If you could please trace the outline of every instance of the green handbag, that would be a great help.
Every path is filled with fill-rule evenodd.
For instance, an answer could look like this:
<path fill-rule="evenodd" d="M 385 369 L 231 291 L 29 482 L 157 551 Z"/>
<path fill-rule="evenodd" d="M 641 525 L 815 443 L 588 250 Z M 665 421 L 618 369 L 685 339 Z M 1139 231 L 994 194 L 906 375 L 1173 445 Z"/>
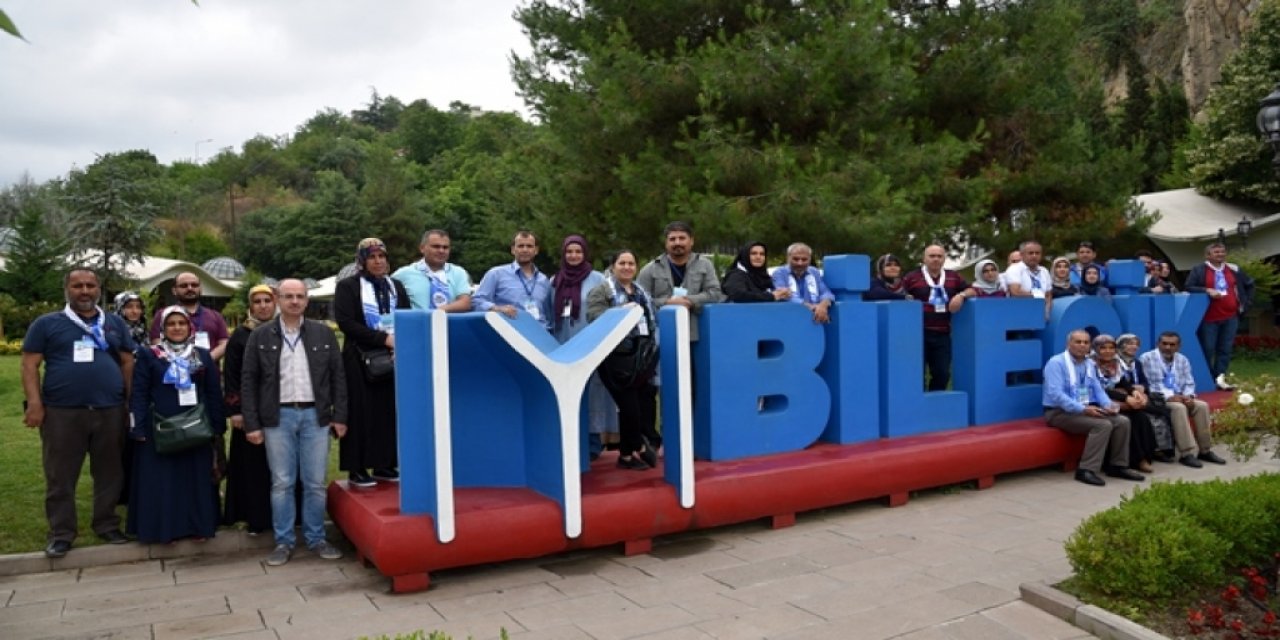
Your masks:
<path fill-rule="evenodd" d="M 197 404 L 179 413 L 165 417 L 157 416 L 152 407 L 154 440 L 157 453 L 163 455 L 173 454 L 210 444 L 213 438 L 212 427 L 203 404 Z"/>

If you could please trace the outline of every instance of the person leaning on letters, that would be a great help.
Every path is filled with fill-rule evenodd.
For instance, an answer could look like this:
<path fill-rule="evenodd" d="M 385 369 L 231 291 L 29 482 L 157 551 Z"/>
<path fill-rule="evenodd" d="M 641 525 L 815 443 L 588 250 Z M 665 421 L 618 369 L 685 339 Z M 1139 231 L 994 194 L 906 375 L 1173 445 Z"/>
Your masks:
<path fill-rule="evenodd" d="M 1087 434 L 1086 444 L 1075 477 L 1078 482 L 1102 487 L 1106 483 L 1098 474 L 1104 471 L 1107 476 L 1143 482 L 1144 476 L 1127 468 L 1129 464 L 1130 421 L 1125 416 L 1119 415 L 1119 406 L 1111 401 L 1099 380 L 1098 373 L 1089 357 L 1091 342 L 1088 333 L 1082 329 L 1069 333 L 1066 351 L 1052 357 L 1044 366 L 1042 394 L 1046 423 L 1070 434 Z"/>
<path fill-rule="evenodd" d="M 105 313 L 97 304 L 100 293 L 98 277 L 91 269 L 75 268 L 64 276 L 65 309 L 38 317 L 28 329 L 22 347 L 21 376 L 25 399 L 24 424 L 40 430 L 43 468 L 46 482 L 45 511 L 49 529 L 45 554 L 51 558 L 63 557 L 70 549 L 78 531 L 75 492 L 86 452 L 90 458 L 90 472 L 94 483 L 92 529 L 103 540 L 116 545 L 129 541 L 119 528 L 120 519 L 115 510 L 123 482 L 122 457 L 127 411 L 126 404 L 133 372 L 135 346 L 128 327 L 119 316 Z M 39 375 L 42 363 L 44 367 L 43 381 Z"/>
<path fill-rule="evenodd" d="M 253 330 L 245 348 L 241 385 L 241 406 L 246 440 L 255 445 L 265 444 L 272 477 L 271 496 L 272 522 L 276 545 L 266 561 L 271 567 L 288 563 L 295 543 L 295 511 L 294 487 L 300 473 L 303 486 L 302 527 L 306 544 L 319 557 L 338 560 L 343 554 L 324 538 L 325 478 L 328 457 L 330 428 L 338 439 L 346 435 L 347 391 L 343 363 L 336 336 L 326 324 L 302 317 L 308 302 L 307 288 L 300 280 L 289 279 L 279 283 L 279 316 Z"/>
<path fill-rule="evenodd" d="M 721 302 L 723 298 L 720 281 L 711 260 L 706 256 L 692 252 L 694 237 L 690 224 L 682 221 L 673 221 L 666 226 L 664 230 L 666 252 L 644 266 L 636 277 L 636 282 L 649 293 L 655 306 L 684 305 L 690 312 L 690 341 L 698 341 L 698 323 L 696 317 L 701 311 L 704 304 Z"/>

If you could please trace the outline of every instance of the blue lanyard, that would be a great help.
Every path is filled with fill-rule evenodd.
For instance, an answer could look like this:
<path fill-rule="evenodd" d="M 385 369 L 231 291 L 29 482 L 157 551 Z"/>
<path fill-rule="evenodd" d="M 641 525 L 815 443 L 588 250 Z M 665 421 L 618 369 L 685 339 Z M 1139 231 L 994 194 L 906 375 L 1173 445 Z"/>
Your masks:
<path fill-rule="evenodd" d="M 516 268 L 516 274 L 529 300 L 533 299 L 533 295 L 536 288 L 538 274 L 537 271 L 527 283 L 524 277 L 522 268 L 518 266 Z"/>

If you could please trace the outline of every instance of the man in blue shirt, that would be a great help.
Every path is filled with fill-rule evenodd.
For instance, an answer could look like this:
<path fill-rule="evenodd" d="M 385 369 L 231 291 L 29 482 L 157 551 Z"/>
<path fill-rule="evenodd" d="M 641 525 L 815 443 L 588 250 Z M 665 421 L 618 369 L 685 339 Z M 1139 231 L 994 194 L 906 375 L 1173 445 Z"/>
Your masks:
<path fill-rule="evenodd" d="M 423 259 L 394 271 L 392 277 L 404 285 L 413 308 L 424 310 L 438 309 L 447 312 L 469 312 L 472 306 L 471 285 L 469 274 L 460 266 L 447 262 L 450 255 L 450 238 L 447 232 L 441 229 L 431 229 L 424 233 L 419 247 Z"/>
<path fill-rule="evenodd" d="M 119 517 L 115 509 L 123 485 L 122 456 L 127 414 L 126 404 L 134 363 L 134 342 L 121 316 L 105 313 L 97 304 L 101 292 L 95 272 L 77 267 L 64 276 L 65 309 L 44 315 L 31 324 L 24 338 L 21 371 L 25 402 L 24 424 L 40 430 L 43 468 L 46 482 L 45 509 L 49 527 L 46 557 L 63 557 L 70 549 L 78 531 L 75 497 L 76 484 L 87 452 L 94 486 L 92 529 L 102 540 L 116 545 L 129 541 L 119 529 Z M 39 375 L 42 363 L 44 368 L 43 381 Z"/>
<path fill-rule="evenodd" d="M 485 274 L 472 299 L 472 307 L 478 311 L 497 311 L 513 319 L 521 310 L 531 315 L 550 331 L 552 327 L 551 305 L 552 289 L 549 278 L 537 270 L 533 261 L 538 252 L 536 237 L 530 231 L 520 231 L 514 237 L 511 249 L 514 260 L 511 264 L 494 267 Z"/>
<path fill-rule="evenodd" d="M 1130 424 L 1128 418 L 1119 414 L 1119 406 L 1110 400 L 1099 380 L 1097 372 L 1088 356 L 1091 348 L 1091 340 L 1086 330 L 1077 330 L 1069 333 L 1066 351 L 1051 358 L 1043 370 L 1042 401 L 1045 411 L 1046 422 L 1051 426 L 1073 434 L 1087 434 L 1086 444 L 1075 477 L 1076 481 L 1100 487 L 1106 483 L 1098 474 L 1103 471 L 1104 458 L 1110 461 L 1105 470 L 1106 475 L 1134 481 L 1144 481 L 1143 475 L 1128 469 Z"/>
<path fill-rule="evenodd" d="M 1078 245 L 1076 252 L 1077 256 L 1077 262 L 1070 265 L 1069 278 L 1071 283 L 1077 286 L 1081 284 L 1084 269 L 1091 265 L 1095 265 L 1096 253 L 1093 243 L 1088 241 L 1081 241 Z M 1097 264 L 1099 271 L 1099 284 L 1105 286 L 1107 285 L 1108 272 L 1105 266 Z"/>
<path fill-rule="evenodd" d="M 804 243 L 792 243 L 787 250 L 788 264 L 774 269 L 772 276 L 775 289 L 788 289 L 791 293 L 790 302 L 802 304 L 812 311 L 814 322 L 824 324 L 829 322 L 829 309 L 835 300 L 835 296 L 825 283 L 819 270 L 812 265 L 812 249 Z"/>

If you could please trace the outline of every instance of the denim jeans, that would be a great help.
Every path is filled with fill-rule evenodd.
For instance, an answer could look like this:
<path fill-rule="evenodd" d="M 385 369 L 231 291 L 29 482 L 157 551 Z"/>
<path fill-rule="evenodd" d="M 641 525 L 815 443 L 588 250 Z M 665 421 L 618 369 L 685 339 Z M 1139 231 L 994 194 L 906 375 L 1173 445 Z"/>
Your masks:
<path fill-rule="evenodd" d="M 1197 333 L 1199 341 L 1212 374 L 1215 379 L 1220 375 L 1227 373 L 1230 363 L 1235 336 L 1237 332 L 1239 323 L 1238 316 L 1232 316 L 1228 319 L 1215 323 L 1206 322 L 1202 323 Z"/>
<path fill-rule="evenodd" d="M 276 545 L 295 546 L 295 484 L 300 480 L 303 486 L 302 526 L 305 543 L 310 547 L 324 540 L 325 492 L 325 478 L 329 449 L 329 431 L 327 427 L 318 425 L 315 408 L 295 409 L 281 406 L 280 411 L 280 425 L 264 428 L 266 452 L 272 478 L 271 491 L 272 520 Z"/>

